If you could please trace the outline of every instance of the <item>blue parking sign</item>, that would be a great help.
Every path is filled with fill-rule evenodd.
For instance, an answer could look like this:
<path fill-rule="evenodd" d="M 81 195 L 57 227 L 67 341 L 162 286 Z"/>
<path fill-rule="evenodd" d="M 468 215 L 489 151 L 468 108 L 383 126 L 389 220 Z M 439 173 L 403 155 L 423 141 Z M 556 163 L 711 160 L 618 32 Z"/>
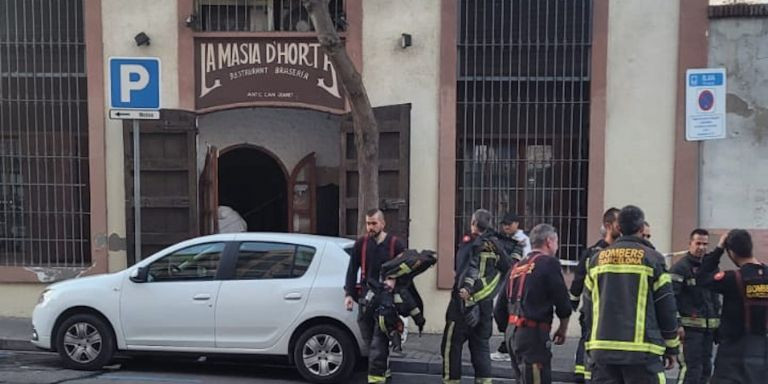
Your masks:
<path fill-rule="evenodd" d="M 161 105 L 160 90 L 160 58 L 148 57 L 110 57 L 109 62 L 110 94 L 110 109 L 144 109 L 159 110 Z"/>

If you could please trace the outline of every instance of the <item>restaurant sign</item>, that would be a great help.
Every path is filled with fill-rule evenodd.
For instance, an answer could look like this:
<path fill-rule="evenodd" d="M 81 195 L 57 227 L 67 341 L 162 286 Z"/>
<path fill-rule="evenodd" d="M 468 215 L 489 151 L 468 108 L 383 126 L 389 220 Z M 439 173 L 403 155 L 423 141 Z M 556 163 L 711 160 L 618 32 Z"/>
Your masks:
<path fill-rule="evenodd" d="M 346 97 L 335 68 L 314 37 L 292 38 L 259 37 L 255 38 L 196 38 L 195 43 L 196 73 L 196 110 L 203 112 L 230 107 L 255 105 L 307 107 L 334 113 L 345 113 Z"/>

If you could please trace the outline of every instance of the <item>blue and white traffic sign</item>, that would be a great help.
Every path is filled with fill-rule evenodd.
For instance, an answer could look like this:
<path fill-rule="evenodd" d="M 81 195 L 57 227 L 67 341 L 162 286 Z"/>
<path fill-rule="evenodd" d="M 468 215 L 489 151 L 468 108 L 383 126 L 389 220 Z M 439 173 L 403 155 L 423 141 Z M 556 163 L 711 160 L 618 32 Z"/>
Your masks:
<path fill-rule="evenodd" d="M 148 57 L 110 57 L 109 62 L 110 96 L 110 109 L 151 110 L 159 110 L 161 106 L 160 82 L 160 58 Z"/>
<path fill-rule="evenodd" d="M 713 69 L 689 69 L 686 73 L 686 140 L 692 141 L 726 138 L 726 74 L 723 68 Z"/>

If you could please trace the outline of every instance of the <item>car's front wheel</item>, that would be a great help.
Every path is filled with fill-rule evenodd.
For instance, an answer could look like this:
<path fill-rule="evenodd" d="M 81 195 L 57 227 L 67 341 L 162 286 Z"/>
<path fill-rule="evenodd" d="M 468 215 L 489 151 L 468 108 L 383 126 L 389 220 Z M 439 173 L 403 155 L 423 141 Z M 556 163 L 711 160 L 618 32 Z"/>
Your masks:
<path fill-rule="evenodd" d="M 99 317 L 91 314 L 76 314 L 66 319 L 61 323 L 56 336 L 56 347 L 65 367 L 80 370 L 98 370 L 109 363 L 115 351 L 115 344 L 112 328 Z"/>
<path fill-rule="evenodd" d="M 353 338 L 348 334 L 334 325 L 319 325 L 308 328 L 300 335 L 295 345 L 293 353 L 294 361 L 300 374 L 307 380 L 314 383 L 331 383 L 346 382 L 352 373 L 356 362 L 356 351 Z"/>

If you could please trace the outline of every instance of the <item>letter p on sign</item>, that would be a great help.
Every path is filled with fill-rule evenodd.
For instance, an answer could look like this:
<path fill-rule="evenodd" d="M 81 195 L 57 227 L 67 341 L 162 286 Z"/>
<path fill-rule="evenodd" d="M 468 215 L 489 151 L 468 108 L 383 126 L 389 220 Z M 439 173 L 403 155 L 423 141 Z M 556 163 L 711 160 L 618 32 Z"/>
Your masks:
<path fill-rule="evenodd" d="M 119 58 L 111 57 L 109 61 L 110 83 L 110 109 L 148 109 L 155 110 L 160 109 L 160 59 L 145 57 L 139 58 Z"/>

